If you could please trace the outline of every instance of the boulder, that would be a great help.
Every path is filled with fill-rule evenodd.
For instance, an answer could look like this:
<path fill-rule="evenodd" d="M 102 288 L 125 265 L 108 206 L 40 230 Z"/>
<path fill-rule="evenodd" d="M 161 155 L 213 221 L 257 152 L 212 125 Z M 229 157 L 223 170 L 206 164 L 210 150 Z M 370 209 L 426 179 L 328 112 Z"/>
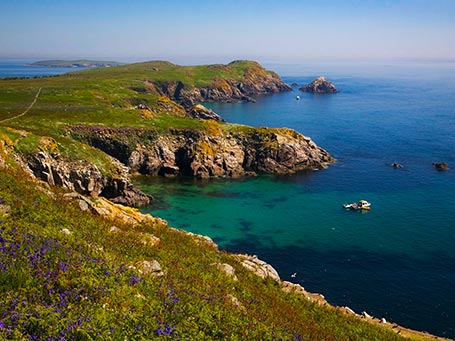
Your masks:
<path fill-rule="evenodd" d="M 324 77 L 321 76 L 316 79 L 310 83 L 301 87 L 300 90 L 304 92 L 316 93 L 321 94 L 326 94 L 337 93 L 338 91 L 331 81 L 329 81 Z"/>

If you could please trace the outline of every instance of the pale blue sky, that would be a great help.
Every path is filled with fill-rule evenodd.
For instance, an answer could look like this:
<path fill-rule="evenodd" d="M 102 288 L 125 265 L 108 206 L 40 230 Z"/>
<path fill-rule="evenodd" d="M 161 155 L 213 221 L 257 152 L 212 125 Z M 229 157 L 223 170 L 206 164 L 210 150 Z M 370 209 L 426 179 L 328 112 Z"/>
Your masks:
<path fill-rule="evenodd" d="M 226 62 L 236 59 L 252 59 L 267 63 L 292 63 L 313 60 L 388 60 L 398 59 L 455 60 L 455 0 L 396 0 L 392 1 L 354 0 L 271 1 L 267 0 L 205 0 L 201 1 L 187 0 L 132 0 L 126 1 L 88 0 L 0 0 L 0 58 L 84 58 L 135 61 L 162 59 L 184 64 L 207 62 Z"/>

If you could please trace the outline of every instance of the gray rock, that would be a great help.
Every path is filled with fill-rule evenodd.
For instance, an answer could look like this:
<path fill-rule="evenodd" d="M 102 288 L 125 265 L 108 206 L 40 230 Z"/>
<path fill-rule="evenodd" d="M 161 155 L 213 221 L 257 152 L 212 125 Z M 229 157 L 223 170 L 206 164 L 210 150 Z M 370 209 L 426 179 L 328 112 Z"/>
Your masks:
<path fill-rule="evenodd" d="M 164 275 L 164 273 L 162 270 L 161 266 L 158 261 L 154 260 L 150 261 L 144 260 L 135 264 L 136 267 L 141 273 L 146 274 L 152 274 L 153 276 L 160 277 Z"/>
<path fill-rule="evenodd" d="M 220 270 L 220 271 L 224 273 L 230 277 L 235 281 L 238 281 L 238 279 L 236 275 L 235 274 L 235 270 L 230 264 L 224 263 L 212 263 L 211 266 L 213 266 Z"/>
<path fill-rule="evenodd" d="M 101 172 L 96 165 L 84 160 L 67 160 L 58 155 L 53 155 L 44 152 L 40 152 L 30 156 L 23 163 L 31 170 L 34 176 L 52 185 L 58 185 L 79 193 L 85 196 L 97 197 L 102 196 L 107 198 L 114 202 L 130 206 L 142 206 L 150 203 L 151 197 L 143 193 L 134 187 L 129 179 L 128 168 L 124 167 L 118 160 L 111 158 L 112 166 L 118 169 L 116 177 L 108 177 Z M 85 204 L 81 203 L 81 209 L 86 209 Z"/>
<path fill-rule="evenodd" d="M 312 82 L 308 84 L 301 87 L 300 90 L 304 92 L 317 93 L 322 94 L 326 94 L 337 93 L 338 91 L 332 82 L 328 81 L 325 77 L 320 76 Z"/>
<path fill-rule="evenodd" d="M 245 268 L 254 273 L 262 278 L 270 278 L 280 283 L 280 278 L 278 272 L 269 264 L 259 259 L 256 255 L 251 256 L 251 255 L 242 254 L 240 255 L 236 255 L 237 258 Z"/>

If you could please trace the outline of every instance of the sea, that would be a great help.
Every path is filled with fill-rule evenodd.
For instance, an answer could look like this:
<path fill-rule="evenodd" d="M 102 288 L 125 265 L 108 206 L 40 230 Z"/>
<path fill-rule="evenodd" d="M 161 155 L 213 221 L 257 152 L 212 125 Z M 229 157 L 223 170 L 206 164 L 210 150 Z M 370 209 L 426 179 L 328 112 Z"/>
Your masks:
<path fill-rule="evenodd" d="M 0 59 L 0 78 L 15 77 L 24 77 L 29 78 L 33 77 L 52 76 L 65 73 L 73 71 L 78 71 L 87 68 L 81 67 L 54 67 L 32 66 L 30 64 L 38 60 L 22 59 L 21 60 L 15 59 Z"/>
<path fill-rule="evenodd" d="M 288 127 L 310 137 L 338 160 L 325 170 L 301 172 L 293 175 L 264 175 L 234 179 L 209 179 L 138 177 L 134 182 L 144 191 L 154 196 L 155 202 L 141 211 L 165 218 L 171 226 L 211 237 L 221 248 L 230 252 L 254 254 L 271 264 L 279 273 L 281 278 L 299 284 L 309 291 L 321 293 L 329 303 L 350 308 L 410 328 L 449 338 L 455 338 L 455 62 L 398 61 L 394 62 L 316 62 L 292 65 L 276 64 L 264 65 L 280 74 L 287 84 L 306 84 L 323 75 L 341 91 L 337 94 L 317 95 L 300 92 L 297 85 L 289 92 L 257 97 L 255 103 L 205 103 L 229 122 L 253 126 Z M 364 212 L 345 210 L 341 205 L 362 199 L 371 202 L 371 210 Z M 447 162 L 449 170 L 439 171 L 433 166 L 433 162 Z M 34 68 L 33 73 L 18 68 L 20 74 L 29 76 L 38 71 L 53 71 L 46 68 Z M 5 77 L 5 68 L 0 62 L 0 77 Z M 391 167 L 393 163 L 402 164 L 402 168 Z M 18 76 L 9 70 L 8 76 Z"/>

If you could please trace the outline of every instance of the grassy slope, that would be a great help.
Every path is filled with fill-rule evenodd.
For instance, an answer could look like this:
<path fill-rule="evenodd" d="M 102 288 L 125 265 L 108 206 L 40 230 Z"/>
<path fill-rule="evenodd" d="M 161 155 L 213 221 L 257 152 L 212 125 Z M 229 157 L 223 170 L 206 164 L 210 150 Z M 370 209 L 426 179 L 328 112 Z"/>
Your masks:
<path fill-rule="evenodd" d="M 0 230 L 0 338 L 20 339 L 35 335 L 42 340 L 62 338 L 81 340 L 101 339 L 130 340 L 143 340 L 160 335 L 165 338 L 187 340 L 303 340 L 397 340 L 402 339 L 394 333 L 345 315 L 334 309 L 317 305 L 296 294 L 285 294 L 273 280 L 263 280 L 247 271 L 228 254 L 218 252 L 208 245 L 196 243 L 194 238 L 164 226 L 155 228 L 145 225 L 133 226 L 117 222 L 118 232 L 108 233 L 113 223 L 87 213 L 81 213 L 78 208 L 62 200 L 60 195 L 52 199 L 21 174 L 0 169 L 0 199 L 2 204 L 11 206 L 10 215 L 1 217 Z M 141 274 L 139 270 L 131 267 L 141 261 L 153 259 L 160 263 L 165 273 L 163 277 Z M 239 281 L 235 281 L 215 268 L 211 263 L 227 263 L 234 266 Z M 152 233 L 161 239 L 157 246 L 143 245 L 145 233 Z M 230 295 L 236 297 L 241 304 L 236 306 L 230 299 Z M 68 229 L 72 234 L 63 233 L 62 229 Z"/>
<path fill-rule="evenodd" d="M 54 77 L 46 77 L 34 79 L 0 80 L 0 120 L 10 118 L 23 112 L 32 101 L 38 90 L 42 90 L 37 102 L 26 116 L 11 121 L 7 124 L 19 128 L 35 128 L 42 130 L 58 127 L 63 124 L 98 124 L 112 126 L 151 127 L 161 128 L 174 127 L 195 127 L 195 120 L 186 119 L 173 116 L 172 119 L 160 112 L 158 105 L 159 96 L 144 85 L 144 81 L 161 82 L 181 81 L 187 86 L 206 86 L 210 84 L 217 78 L 225 78 L 241 80 L 247 68 L 259 68 L 256 63 L 244 61 L 235 62 L 228 65 L 190 66 L 184 67 L 165 62 L 156 61 L 109 68 L 103 68 L 87 70 Z M 134 102 L 142 101 L 152 108 L 156 108 L 156 116 L 144 118 L 140 111 L 133 109 Z"/>

